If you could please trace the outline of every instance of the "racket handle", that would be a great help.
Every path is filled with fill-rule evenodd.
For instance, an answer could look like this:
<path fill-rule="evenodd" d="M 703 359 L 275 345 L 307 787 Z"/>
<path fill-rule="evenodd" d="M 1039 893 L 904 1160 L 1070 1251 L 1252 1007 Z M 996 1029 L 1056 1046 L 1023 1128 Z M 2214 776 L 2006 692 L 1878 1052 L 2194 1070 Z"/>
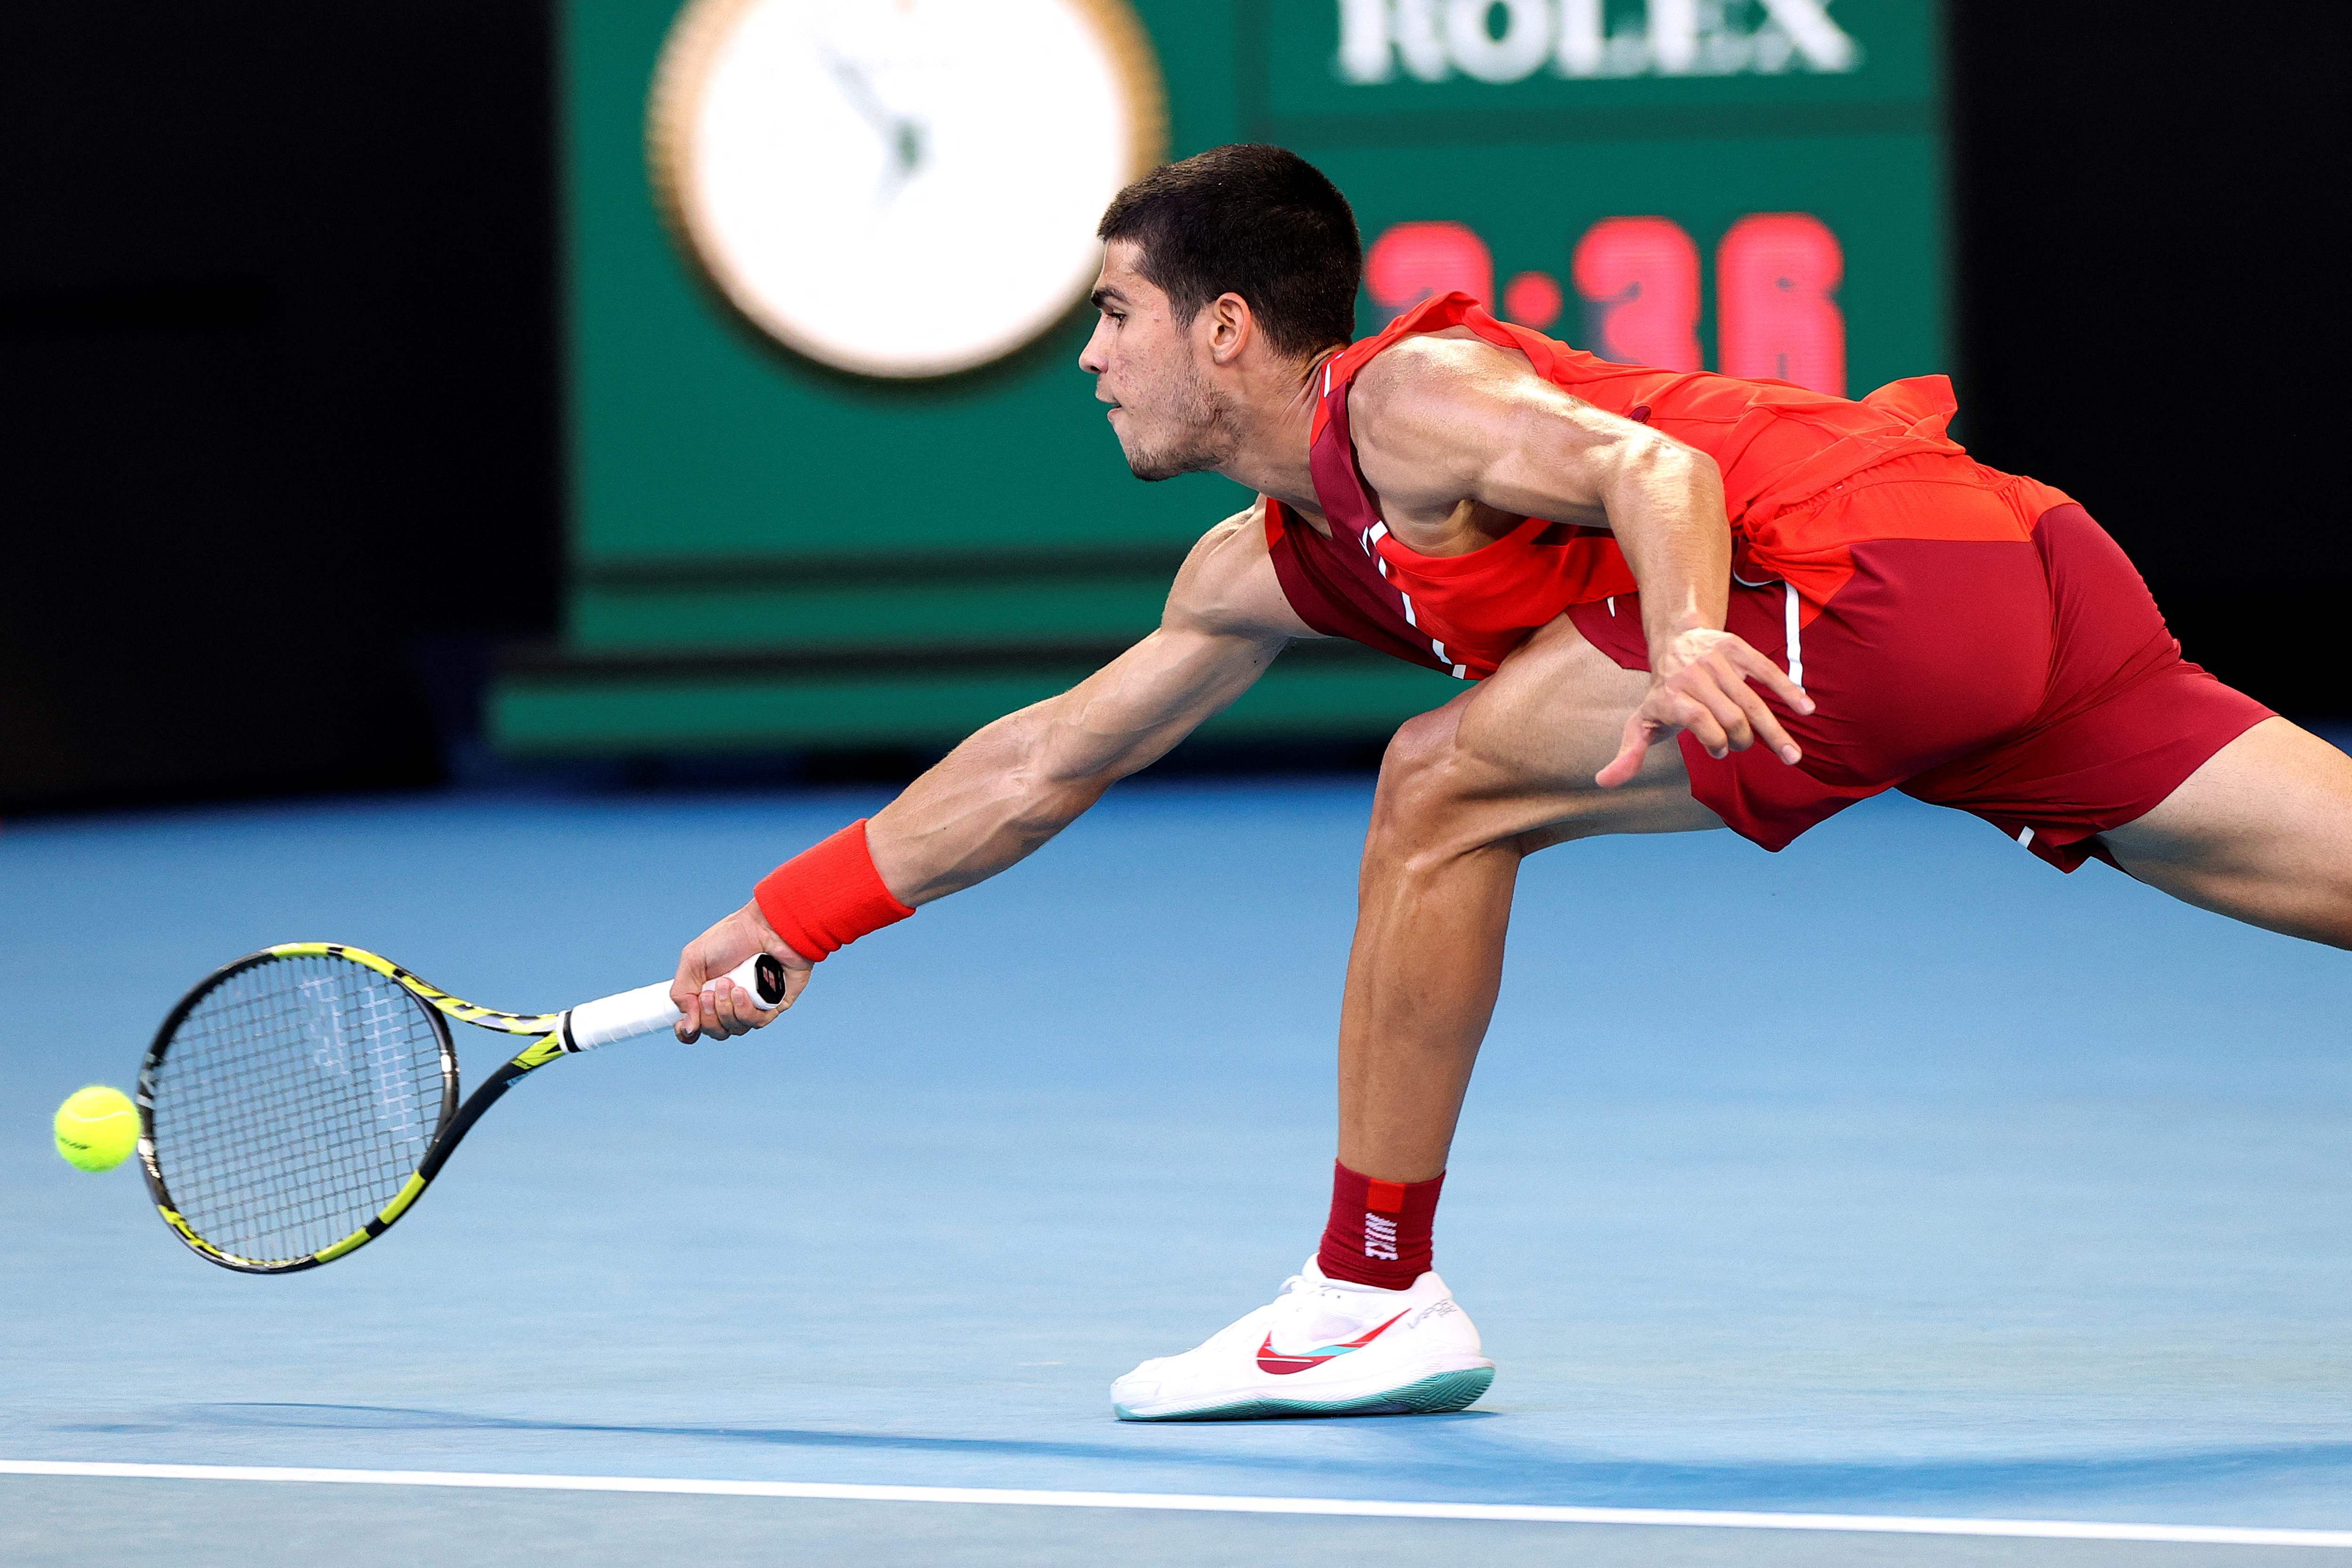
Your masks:
<path fill-rule="evenodd" d="M 650 985 L 575 1006 L 565 1013 L 562 1031 L 565 1050 L 576 1052 L 669 1030 L 682 1015 L 670 998 L 668 982 Z M 785 976 L 780 962 L 763 953 L 740 965 L 727 977 L 751 994 L 764 1007 L 773 1007 L 782 999 Z"/>

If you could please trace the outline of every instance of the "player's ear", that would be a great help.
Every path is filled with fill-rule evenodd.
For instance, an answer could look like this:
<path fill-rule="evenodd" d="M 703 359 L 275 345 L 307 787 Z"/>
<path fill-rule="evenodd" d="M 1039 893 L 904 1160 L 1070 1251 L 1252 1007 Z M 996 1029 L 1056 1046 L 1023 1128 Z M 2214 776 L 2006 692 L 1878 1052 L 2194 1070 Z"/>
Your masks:
<path fill-rule="evenodd" d="M 1234 364 L 1256 335 L 1254 316 L 1247 302 L 1237 294 L 1227 291 L 1202 308 L 1201 324 L 1205 346 L 1213 362 L 1222 366 Z"/>

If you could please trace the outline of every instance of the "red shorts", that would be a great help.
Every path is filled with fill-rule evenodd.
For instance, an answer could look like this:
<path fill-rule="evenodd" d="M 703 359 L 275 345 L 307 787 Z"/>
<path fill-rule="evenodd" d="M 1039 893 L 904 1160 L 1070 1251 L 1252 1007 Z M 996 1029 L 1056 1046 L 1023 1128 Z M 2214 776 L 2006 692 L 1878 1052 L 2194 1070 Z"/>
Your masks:
<path fill-rule="evenodd" d="M 1773 706 L 1805 756 L 1791 768 L 1760 745 L 1715 760 L 1686 734 L 1680 737 L 1694 795 L 1744 837 L 1774 852 L 1853 802 L 1891 789 L 1978 815 L 2064 872 L 2105 851 L 2093 836 L 2135 820 L 2161 801 L 2207 759 L 2272 713 L 2184 659 L 2135 567 L 2085 510 L 2069 502 L 2018 522 L 2011 539 L 1885 538 L 1852 544 L 1854 574 L 1800 631 L 1801 602 L 1784 583 L 1733 584 L 1727 628 L 1799 674 L 1817 710 L 1802 717 Z M 2033 488 L 1983 469 L 1982 485 L 1901 479 L 1857 484 L 1811 505 L 1872 508 L 1891 520 L 1965 507 L 2026 506 Z M 1570 609 L 1578 630 L 1623 668 L 1649 667 L 1637 600 L 1622 597 Z"/>

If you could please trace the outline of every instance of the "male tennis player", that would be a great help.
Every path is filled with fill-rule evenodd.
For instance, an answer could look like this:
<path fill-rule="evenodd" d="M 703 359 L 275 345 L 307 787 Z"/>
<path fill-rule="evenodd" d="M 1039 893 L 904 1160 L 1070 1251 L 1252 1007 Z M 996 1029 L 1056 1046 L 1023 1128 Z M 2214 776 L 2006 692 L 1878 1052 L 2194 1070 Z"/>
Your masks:
<path fill-rule="evenodd" d="M 700 988 L 762 949 L 792 970 L 787 1005 L 837 947 L 1014 863 L 1241 694 L 1294 638 L 1340 635 L 1472 683 L 1459 697 L 1403 725 L 1381 766 L 1340 1025 L 1340 1115 L 1334 1198 L 1319 1251 L 1277 1297 L 1187 1354 L 1147 1362 L 1113 1385 L 1115 1411 L 1131 1420 L 1460 1409 L 1492 1382 L 1476 1333 L 1431 1267 L 1433 1219 L 1460 1103 L 1495 1000 L 1517 867 L 1532 852 L 1583 835 L 1727 828 L 1772 851 L 1851 803 L 1891 788 L 1977 814 L 2063 872 L 2094 856 L 2190 903 L 2286 934 L 2352 946 L 2352 759 L 2185 662 L 2131 563 L 2082 507 L 2052 487 L 1980 466 L 1945 434 L 1952 396 L 1942 377 L 1901 382 L 1855 402 L 1784 384 L 1611 364 L 1490 316 L 1459 294 L 1429 300 L 1349 348 L 1360 252 L 1349 204 L 1315 169 L 1278 148 L 1232 145 L 1160 169 L 1121 193 L 1104 217 L 1098 325 L 1080 359 L 1139 478 L 1213 469 L 1258 492 L 1257 503 L 1207 532 L 1181 569 L 1158 630 L 1077 687 L 982 728 L 884 809 L 777 868 L 749 903 L 685 947 L 674 988 L 682 1037 L 733 1035 L 772 1019 L 722 978 L 710 1003 Z"/>

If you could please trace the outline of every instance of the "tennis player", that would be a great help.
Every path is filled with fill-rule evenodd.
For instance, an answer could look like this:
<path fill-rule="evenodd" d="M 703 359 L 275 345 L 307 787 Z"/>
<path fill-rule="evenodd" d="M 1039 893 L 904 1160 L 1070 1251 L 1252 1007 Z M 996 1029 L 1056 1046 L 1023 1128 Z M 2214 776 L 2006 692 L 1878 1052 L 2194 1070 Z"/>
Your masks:
<path fill-rule="evenodd" d="M 2186 662 L 2124 551 L 2063 492 L 1976 464 L 1945 431 L 1955 404 L 1943 377 L 1915 378 L 1852 402 L 1783 383 L 1612 364 L 1491 316 L 1461 294 L 1430 299 L 1350 347 L 1360 249 L 1349 206 L 1317 170 L 1279 148 L 1238 144 L 1160 168 L 1121 193 L 1104 216 L 1097 326 L 1081 358 L 1134 474 L 1149 481 L 1210 469 L 1258 493 L 1191 550 L 1155 632 L 1076 687 L 981 729 L 883 810 L 779 866 L 747 903 L 684 948 L 673 989 L 683 1038 L 739 1034 L 775 1017 L 721 978 L 712 1004 L 700 988 L 763 949 L 792 970 L 786 1006 L 838 947 L 1016 862 L 1244 691 L 1293 639 L 1341 636 L 1464 680 L 1462 695 L 1403 725 L 1386 753 L 1371 814 L 1339 1038 L 1339 1124 L 1332 1208 L 1318 1250 L 1276 1298 L 1188 1353 L 1146 1362 L 1113 1385 L 1116 1413 L 1135 1420 L 1459 1409 L 1492 1382 L 1475 1330 L 1431 1267 L 1433 1222 L 1459 1108 L 1496 994 L 1515 877 L 1525 855 L 1585 835 L 1727 828 L 1774 852 L 1851 803 L 1890 789 L 1975 814 L 2061 872 L 2095 857 L 2185 901 L 2290 936 L 2352 946 L 2352 759 Z"/>

